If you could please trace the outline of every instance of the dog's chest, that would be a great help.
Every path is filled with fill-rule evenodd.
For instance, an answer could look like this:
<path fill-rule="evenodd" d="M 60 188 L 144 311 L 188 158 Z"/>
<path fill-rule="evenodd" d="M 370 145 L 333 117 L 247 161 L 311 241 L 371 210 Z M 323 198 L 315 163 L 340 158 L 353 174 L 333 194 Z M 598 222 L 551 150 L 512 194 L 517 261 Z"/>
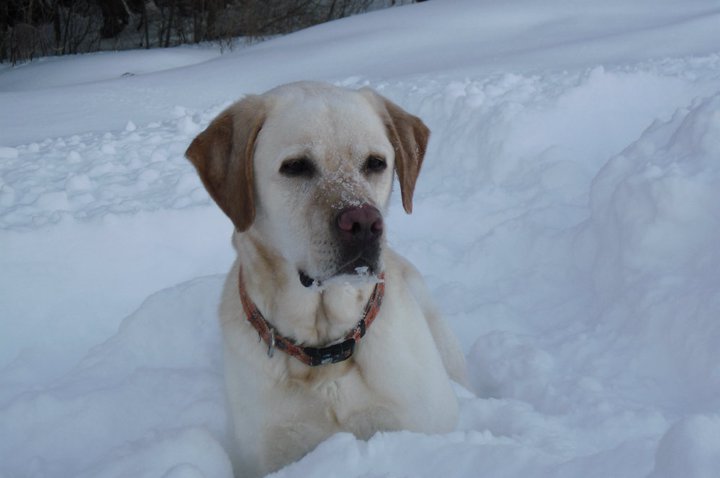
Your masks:
<path fill-rule="evenodd" d="M 290 382 L 295 390 L 300 392 L 310 407 L 319 407 L 325 410 L 325 416 L 342 427 L 344 418 L 354 413 L 358 410 L 373 406 L 371 398 L 378 395 L 367 383 L 360 367 L 351 359 L 344 362 L 332 365 L 311 368 L 305 367 L 299 368 L 294 375 L 291 371 L 291 378 Z"/>
<path fill-rule="evenodd" d="M 326 366 L 308 367 L 298 363 L 290 362 L 288 369 L 288 381 L 292 388 L 301 391 L 304 395 L 313 396 L 318 400 L 324 401 L 329 404 L 340 401 L 351 390 L 358 391 L 361 386 L 360 374 L 357 366 L 352 359 L 343 362 Z"/>

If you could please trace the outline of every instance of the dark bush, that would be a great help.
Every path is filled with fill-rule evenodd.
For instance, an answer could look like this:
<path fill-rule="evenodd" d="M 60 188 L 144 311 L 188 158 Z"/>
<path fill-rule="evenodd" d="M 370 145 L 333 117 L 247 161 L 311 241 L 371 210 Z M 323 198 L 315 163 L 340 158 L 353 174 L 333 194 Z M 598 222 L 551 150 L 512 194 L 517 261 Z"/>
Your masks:
<path fill-rule="evenodd" d="M 392 0 L 141 0 L 1 0 L 0 5 L 0 62 L 24 62 L 40 56 L 71 54 L 94 51 L 139 48 L 168 47 L 186 43 L 217 42 L 224 46 L 231 46 L 234 39 L 240 37 L 251 39 L 287 33 L 313 25 L 377 8 L 411 2 Z"/>

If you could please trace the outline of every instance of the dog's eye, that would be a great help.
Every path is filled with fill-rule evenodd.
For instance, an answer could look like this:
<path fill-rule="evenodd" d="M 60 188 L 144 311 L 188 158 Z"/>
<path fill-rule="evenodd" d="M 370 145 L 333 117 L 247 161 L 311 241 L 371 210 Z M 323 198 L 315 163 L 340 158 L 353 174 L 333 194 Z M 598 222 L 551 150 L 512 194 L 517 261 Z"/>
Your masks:
<path fill-rule="evenodd" d="M 365 164 L 364 168 L 366 172 L 382 172 L 387 168 L 387 164 L 383 157 L 376 156 L 369 156 Z"/>
<path fill-rule="evenodd" d="M 279 171 L 283 175 L 290 177 L 312 177 L 315 172 L 315 167 L 311 160 L 304 158 L 300 158 L 290 159 L 283 162 Z"/>

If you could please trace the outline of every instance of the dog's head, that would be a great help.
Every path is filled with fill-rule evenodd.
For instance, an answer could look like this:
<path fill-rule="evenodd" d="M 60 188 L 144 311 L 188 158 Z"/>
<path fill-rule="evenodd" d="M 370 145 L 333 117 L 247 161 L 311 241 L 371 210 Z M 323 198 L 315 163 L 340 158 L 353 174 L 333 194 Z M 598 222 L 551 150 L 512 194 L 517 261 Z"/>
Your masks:
<path fill-rule="evenodd" d="M 186 155 L 194 165 L 211 196 L 242 233 L 252 228 L 264 242 L 298 270 L 300 279 L 305 285 L 345 274 L 379 273 L 382 266 L 380 259 L 385 239 L 383 220 L 392 187 L 393 170 L 398 175 L 404 209 L 411 213 L 414 187 L 420 170 L 430 132 L 422 121 L 369 89 L 353 91 L 316 83 L 296 83 L 277 88 L 259 96 L 249 96 L 227 108 L 189 146 Z"/>

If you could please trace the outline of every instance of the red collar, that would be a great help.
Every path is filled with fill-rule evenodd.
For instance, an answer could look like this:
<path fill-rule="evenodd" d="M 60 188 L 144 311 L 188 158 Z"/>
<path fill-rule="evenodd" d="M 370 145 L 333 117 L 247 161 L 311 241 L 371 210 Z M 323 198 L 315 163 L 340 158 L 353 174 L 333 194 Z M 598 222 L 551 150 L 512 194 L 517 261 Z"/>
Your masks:
<path fill-rule="evenodd" d="M 245 315 L 247 320 L 256 330 L 268 347 L 268 356 L 272 358 L 275 347 L 292 356 L 308 366 L 314 366 L 337 363 L 349 359 L 353 354 L 356 343 L 362 338 L 378 314 L 383 300 L 385 286 L 384 281 L 384 274 L 379 275 L 379 281 L 376 285 L 364 309 L 363 318 L 340 341 L 325 347 L 309 347 L 298 344 L 292 339 L 277 334 L 276 330 L 264 317 L 257 307 L 248 296 L 243 280 L 241 270 L 239 274 L 239 292 Z"/>

